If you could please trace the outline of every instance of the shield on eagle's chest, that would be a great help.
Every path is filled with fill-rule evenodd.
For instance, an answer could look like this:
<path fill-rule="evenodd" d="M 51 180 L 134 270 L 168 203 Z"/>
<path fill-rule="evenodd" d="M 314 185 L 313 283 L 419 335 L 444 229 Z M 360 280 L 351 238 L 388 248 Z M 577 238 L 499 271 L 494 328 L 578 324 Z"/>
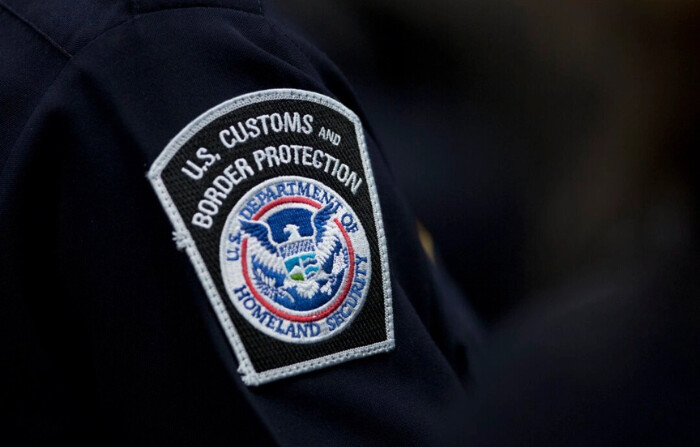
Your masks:
<path fill-rule="evenodd" d="M 270 216 L 267 220 L 271 230 L 273 240 L 278 243 L 278 253 L 284 259 L 284 263 L 288 276 L 294 281 L 302 281 L 312 278 L 319 269 L 315 254 L 316 245 L 312 237 L 314 231 L 311 220 L 312 213 L 306 209 L 298 207 L 291 207 L 280 211 Z"/>
<path fill-rule="evenodd" d="M 291 247 L 284 247 L 290 249 L 287 251 L 296 252 L 302 251 L 301 254 L 284 257 L 284 263 L 290 278 L 297 281 L 302 281 L 311 278 L 319 269 L 316 259 L 316 255 L 313 249 L 310 251 L 305 251 L 306 246 L 309 245 L 313 246 L 313 240 L 309 239 L 301 241 L 295 241 L 290 243 Z M 282 252 L 282 247 L 280 247 L 280 255 Z M 306 242 L 310 242 L 310 244 L 306 244 Z"/>

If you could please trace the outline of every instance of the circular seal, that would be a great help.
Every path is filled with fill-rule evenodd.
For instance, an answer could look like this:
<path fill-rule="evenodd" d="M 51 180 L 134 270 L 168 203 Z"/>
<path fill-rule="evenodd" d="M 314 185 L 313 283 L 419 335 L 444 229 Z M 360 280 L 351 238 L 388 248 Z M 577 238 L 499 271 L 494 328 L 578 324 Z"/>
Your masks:
<path fill-rule="evenodd" d="M 366 234 L 358 217 L 343 198 L 335 191 L 316 180 L 296 176 L 275 177 L 254 187 L 241 197 L 229 214 L 222 231 L 220 246 L 221 273 L 229 298 L 239 313 L 254 327 L 268 335 L 283 341 L 294 343 L 312 343 L 334 336 L 349 326 L 360 311 L 367 295 L 371 276 L 371 258 Z"/>

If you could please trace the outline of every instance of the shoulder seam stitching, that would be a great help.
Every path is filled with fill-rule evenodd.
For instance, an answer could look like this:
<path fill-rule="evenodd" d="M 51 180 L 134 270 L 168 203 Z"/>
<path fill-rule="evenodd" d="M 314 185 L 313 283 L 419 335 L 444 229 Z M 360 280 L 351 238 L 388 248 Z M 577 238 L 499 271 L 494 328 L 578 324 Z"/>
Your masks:
<path fill-rule="evenodd" d="M 26 120 L 23 125 L 17 137 L 11 144 L 9 150 L 8 157 L 0 167 L 0 174 L 5 173 L 8 163 L 9 158 L 14 151 L 18 140 L 22 138 L 27 125 L 34 115 L 36 111 L 44 101 L 46 96 L 56 83 L 65 71 L 71 64 L 73 57 L 78 55 L 86 48 L 109 32 L 127 24 L 145 15 L 183 9 L 194 9 L 201 8 L 224 9 L 231 10 L 243 13 L 255 15 L 264 19 L 266 17 L 237 8 L 229 7 L 203 6 L 187 6 L 189 7 L 165 8 L 137 15 L 132 16 L 104 30 L 84 45 L 73 55 L 65 51 L 48 36 L 44 34 L 37 28 L 32 28 L 46 38 L 49 42 L 53 42 L 54 47 L 60 51 L 66 56 L 68 60 L 55 76 L 51 83 L 44 91 Z M 22 18 L 9 8 L 0 0 L 0 7 L 4 8 L 20 19 Z M 29 21 L 24 23 L 31 26 Z"/>
<path fill-rule="evenodd" d="M 0 0 L 0 8 L 4 9 L 11 15 L 41 37 L 51 46 L 69 60 L 74 56 L 69 52 L 44 31 L 31 21 L 20 14 L 14 9 L 6 4 L 4 1 Z M 88 42 L 83 46 L 86 46 L 106 32 L 113 28 L 123 24 L 134 18 L 140 14 L 140 7 L 139 0 L 131 0 L 133 13 L 131 17 L 113 26 L 106 29 Z M 235 7 L 197 5 L 186 7 L 182 7 L 164 8 L 148 12 L 151 13 L 176 9 L 180 9 L 204 7 L 210 7 L 236 10 L 242 12 L 248 12 Z M 264 12 L 261 0 L 257 0 L 259 12 L 259 15 L 264 17 Z M 81 47 L 78 52 L 83 48 Z"/>
<path fill-rule="evenodd" d="M 41 37 L 48 43 L 57 50 L 64 56 L 69 59 L 74 56 L 61 46 L 46 33 L 37 26 L 32 22 L 21 15 L 16 11 L 12 8 L 8 6 L 4 1 L 0 1 L 0 7 L 4 9 L 18 20 L 23 23 L 33 31 Z"/>

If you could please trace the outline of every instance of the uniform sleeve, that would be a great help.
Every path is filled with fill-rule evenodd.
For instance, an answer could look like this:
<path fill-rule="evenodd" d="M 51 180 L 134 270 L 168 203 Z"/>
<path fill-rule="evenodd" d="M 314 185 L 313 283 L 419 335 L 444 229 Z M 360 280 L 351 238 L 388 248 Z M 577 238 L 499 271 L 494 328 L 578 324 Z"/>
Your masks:
<path fill-rule="evenodd" d="M 459 421 L 469 381 L 475 327 L 460 296 L 419 245 L 414 218 L 399 195 L 385 159 L 346 82 L 331 63 L 310 46 L 293 38 L 253 8 L 244 10 L 216 5 L 142 10 L 128 21 L 107 30 L 76 53 L 50 89 L 20 138 L 16 152 L 25 155 L 21 166 L 6 182 L 13 185 L 13 226 L 9 226 L 3 262 L 14 263 L 3 300 L 21 303 L 22 319 L 37 327 L 32 339 L 42 350 L 20 353 L 46 362 L 49 373 L 79 411 L 76 424 L 87 417 L 94 430 L 115 441 L 135 440 L 177 444 L 248 440 L 285 445 L 444 445 L 457 442 Z M 320 260 L 323 231 L 338 234 L 338 271 L 349 268 L 349 253 L 386 253 L 390 281 L 393 349 L 253 386 L 244 382 L 238 353 L 190 250 L 193 243 L 202 251 L 219 252 L 194 237 L 173 241 L 173 220 L 146 175 L 166 149 L 204 115 L 233 99 L 268 91 L 306 92 L 304 98 L 322 98 L 328 110 L 350 110 L 358 120 L 377 197 L 385 239 L 365 243 L 344 222 L 372 211 L 371 205 L 337 200 L 355 215 L 337 214 L 337 225 L 327 224 L 312 198 L 293 208 L 299 200 L 280 195 L 303 194 L 298 171 L 271 171 L 265 182 L 275 182 L 277 217 L 259 207 L 248 215 L 247 227 L 230 235 L 247 237 L 251 252 L 262 253 L 268 243 L 282 273 L 264 273 L 295 298 L 318 295 L 289 286 L 297 274 L 313 277 L 313 269 L 299 272 L 292 267 L 308 258 L 293 256 L 306 238 L 315 248 L 310 252 Z M 257 176 L 276 162 L 260 139 L 260 146 L 240 144 L 225 154 L 239 152 Z M 325 134 L 330 145 L 322 164 L 314 167 L 315 151 L 308 152 L 307 178 L 317 171 L 342 177 L 331 158 L 333 134 Z M 181 199 L 196 208 L 205 197 L 227 209 L 222 190 L 196 195 L 185 183 Z M 280 334 L 274 344 L 249 344 L 250 357 L 272 355 L 254 350 L 297 349 Z M 316 124 L 335 119 L 315 105 L 300 106 L 300 127 L 305 113 L 314 116 Z M 194 139 L 185 139 L 195 154 L 216 156 L 215 151 Z M 235 142 L 228 124 L 204 139 Z M 195 178 L 209 158 L 181 160 Z M 360 317 L 350 326 L 356 335 L 377 329 Z M 234 329 L 244 338 L 256 325 L 233 321 Z M 294 179 L 296 190 L 279 185 L 280 173 Z M 229 184 L 248 171 L 233 163 Z M 293 316 L 307 315 L 299 303 L 286 305 Z M 294 103 L 288 104 L 289 126 L 295 127 Z M 352 197 L 349 161 L 346 192 L 338 195 Z M 302 166 L 306 151 L 300 143 L 296 153 Z M 330 276 L 317 286 L 333 291 Z M 273 114 L 257 109 L 245 118 Z M 300 334 L 277 322 L 287 336 Z M 354 273 L 363 268 L 361 258 L 355 258 Z M 172 178 L 185 177 L 179 164 Z M 252 182 L 241 195 L 260 186 Z M 373 275 L 380 271 L 380 261 L 373 264 Z M 281 144 L 273 154 L 282 159 Z M 251 254 L 249 263 L 261 259 Z"/>

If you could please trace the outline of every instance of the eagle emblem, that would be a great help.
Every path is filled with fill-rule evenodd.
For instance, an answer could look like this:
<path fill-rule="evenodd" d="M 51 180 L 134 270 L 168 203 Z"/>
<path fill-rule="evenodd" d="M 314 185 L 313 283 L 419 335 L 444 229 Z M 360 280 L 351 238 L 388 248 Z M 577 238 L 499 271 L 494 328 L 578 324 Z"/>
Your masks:
<path fill-rule="evenodd" d="M 269 216 L 265 222 L 239 218 L 241 232 L 248 237 L 252 277 L 257 290 L 279 304 L 291 310 L 302 311 L 318 308 L 333 298 L 341 284 L 348 264 L 348 252 L 337 224 L 332 219 L 339 204 L 331 202 L 314 212 L 304 207 L 295 207 L 285 208 Z"/>

